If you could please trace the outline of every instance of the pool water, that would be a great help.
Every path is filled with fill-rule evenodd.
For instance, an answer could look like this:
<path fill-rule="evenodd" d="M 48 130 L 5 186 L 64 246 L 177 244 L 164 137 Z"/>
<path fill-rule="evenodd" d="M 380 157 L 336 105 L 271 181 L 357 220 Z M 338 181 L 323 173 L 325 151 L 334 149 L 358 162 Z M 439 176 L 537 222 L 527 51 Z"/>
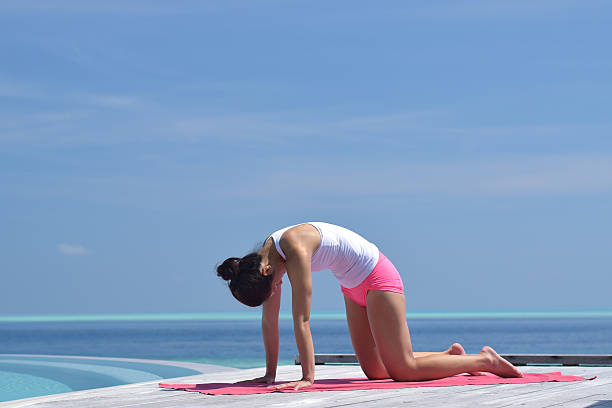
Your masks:
<path fill-rule="evenodd" d="M 96 388 L 105 387 L 195 375 L 206 372 L 208 368 L 213 366 L 190 364 L 190 369 L 179 362 L 166 362 L 151 360 L 92 358 L 60 356 L 0 355 L 0 401 L 7 401 L 24 398 Z"/>

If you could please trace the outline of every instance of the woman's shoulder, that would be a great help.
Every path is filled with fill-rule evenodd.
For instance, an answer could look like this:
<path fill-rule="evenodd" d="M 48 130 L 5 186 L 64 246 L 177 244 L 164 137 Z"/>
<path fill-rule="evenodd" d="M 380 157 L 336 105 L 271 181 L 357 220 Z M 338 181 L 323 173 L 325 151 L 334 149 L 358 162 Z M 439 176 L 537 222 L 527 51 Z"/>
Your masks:
<path fill-rule="evenodd" d="M 280 234 L 272 234 L 272 237 L 282 249 L 284 253 L 290 252 L 293 250 L 305 250 L 312 254 L 319 246 L 321 241 L 321 237 L 319 229 L 309 223 L 304 223 L 285 228 L 276 232 Z"/>

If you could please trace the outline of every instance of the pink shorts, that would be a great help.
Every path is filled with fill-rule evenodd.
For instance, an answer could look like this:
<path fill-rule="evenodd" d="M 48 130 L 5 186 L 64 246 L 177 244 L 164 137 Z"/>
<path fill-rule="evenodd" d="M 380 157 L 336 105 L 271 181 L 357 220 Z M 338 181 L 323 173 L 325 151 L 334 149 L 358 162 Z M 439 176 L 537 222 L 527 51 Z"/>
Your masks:
<path fill-rule="evenodd" d="M 392 263 L 379 251 L 379 259 L 376 265 L 372 271 L 362 283 L 353 288 L 348 288 L 341 286 L 342 293 L 357 304 L 365 307 L 367 295 L 370 290 L 374 290 L 389 291 L 404 294 L 404 289 L 401 277 L 399 273 Z"/>

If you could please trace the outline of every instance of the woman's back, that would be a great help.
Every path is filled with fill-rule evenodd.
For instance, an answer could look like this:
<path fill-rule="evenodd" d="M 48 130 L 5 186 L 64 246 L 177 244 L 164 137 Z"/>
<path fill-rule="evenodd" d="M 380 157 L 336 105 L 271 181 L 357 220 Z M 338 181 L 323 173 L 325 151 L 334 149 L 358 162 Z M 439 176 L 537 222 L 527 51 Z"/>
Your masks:
<path fill-rule="evenodd" d="M 329 268 L 344 287 L 352 288 L 358 285 L 367 277 L 377 264 L 379 257 L 379 251 L 377 247 L 358 234 L 345 228 L 335 225 L 322 222 L 309 222 L 308 224 L 313 226 L 319 231 L 321 238 L 321 244 L 312 256 L 310 269 L 314 272 Z M 277 250 L 282 257 L 286 258 L 284 253 L 280 246 L 280 239 L 284 232 L 296 226 L 294 225 L 277 231 L 271 234 L 273 240 Z"/>

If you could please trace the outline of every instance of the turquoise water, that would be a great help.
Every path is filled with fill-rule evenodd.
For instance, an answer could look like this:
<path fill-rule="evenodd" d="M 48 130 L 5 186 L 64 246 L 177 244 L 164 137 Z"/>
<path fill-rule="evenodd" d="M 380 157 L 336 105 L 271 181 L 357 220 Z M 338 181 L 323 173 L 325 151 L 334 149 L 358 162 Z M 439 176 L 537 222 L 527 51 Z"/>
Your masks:
<path fill-rule="evenodd" d="M 0 315 L 0 323 L 21 322 L 75 322 L 82 321 L 86 322 L 99 321 L 176 321 L 199 320 L 237 320 L 260 319 L 260 312 L 252 312 L 222 313 L 170 313 L 126 314 L 94 314 L 72 315 Z M 451 312 L 425 312 L 407 313 L 407 319 L 456 319 L 479 318 L 583 318 L 612 317 L 612 310 L 587 310 L 585 311 L 509 311 L 487 312 L 473 311 Z M 311 317 L 317 319 L 346 319 L 345 312 L 312 312 Z M 280 313 L 280 319 L 291 319 L 291 313 Z"/>
<path fill-rule="evenodd" d="M 69 386 L 58 381 L 34 375 L 3 371 L 0 371 L 0 402 L 32 397 L 48 395 L 74 391 Z"/>

